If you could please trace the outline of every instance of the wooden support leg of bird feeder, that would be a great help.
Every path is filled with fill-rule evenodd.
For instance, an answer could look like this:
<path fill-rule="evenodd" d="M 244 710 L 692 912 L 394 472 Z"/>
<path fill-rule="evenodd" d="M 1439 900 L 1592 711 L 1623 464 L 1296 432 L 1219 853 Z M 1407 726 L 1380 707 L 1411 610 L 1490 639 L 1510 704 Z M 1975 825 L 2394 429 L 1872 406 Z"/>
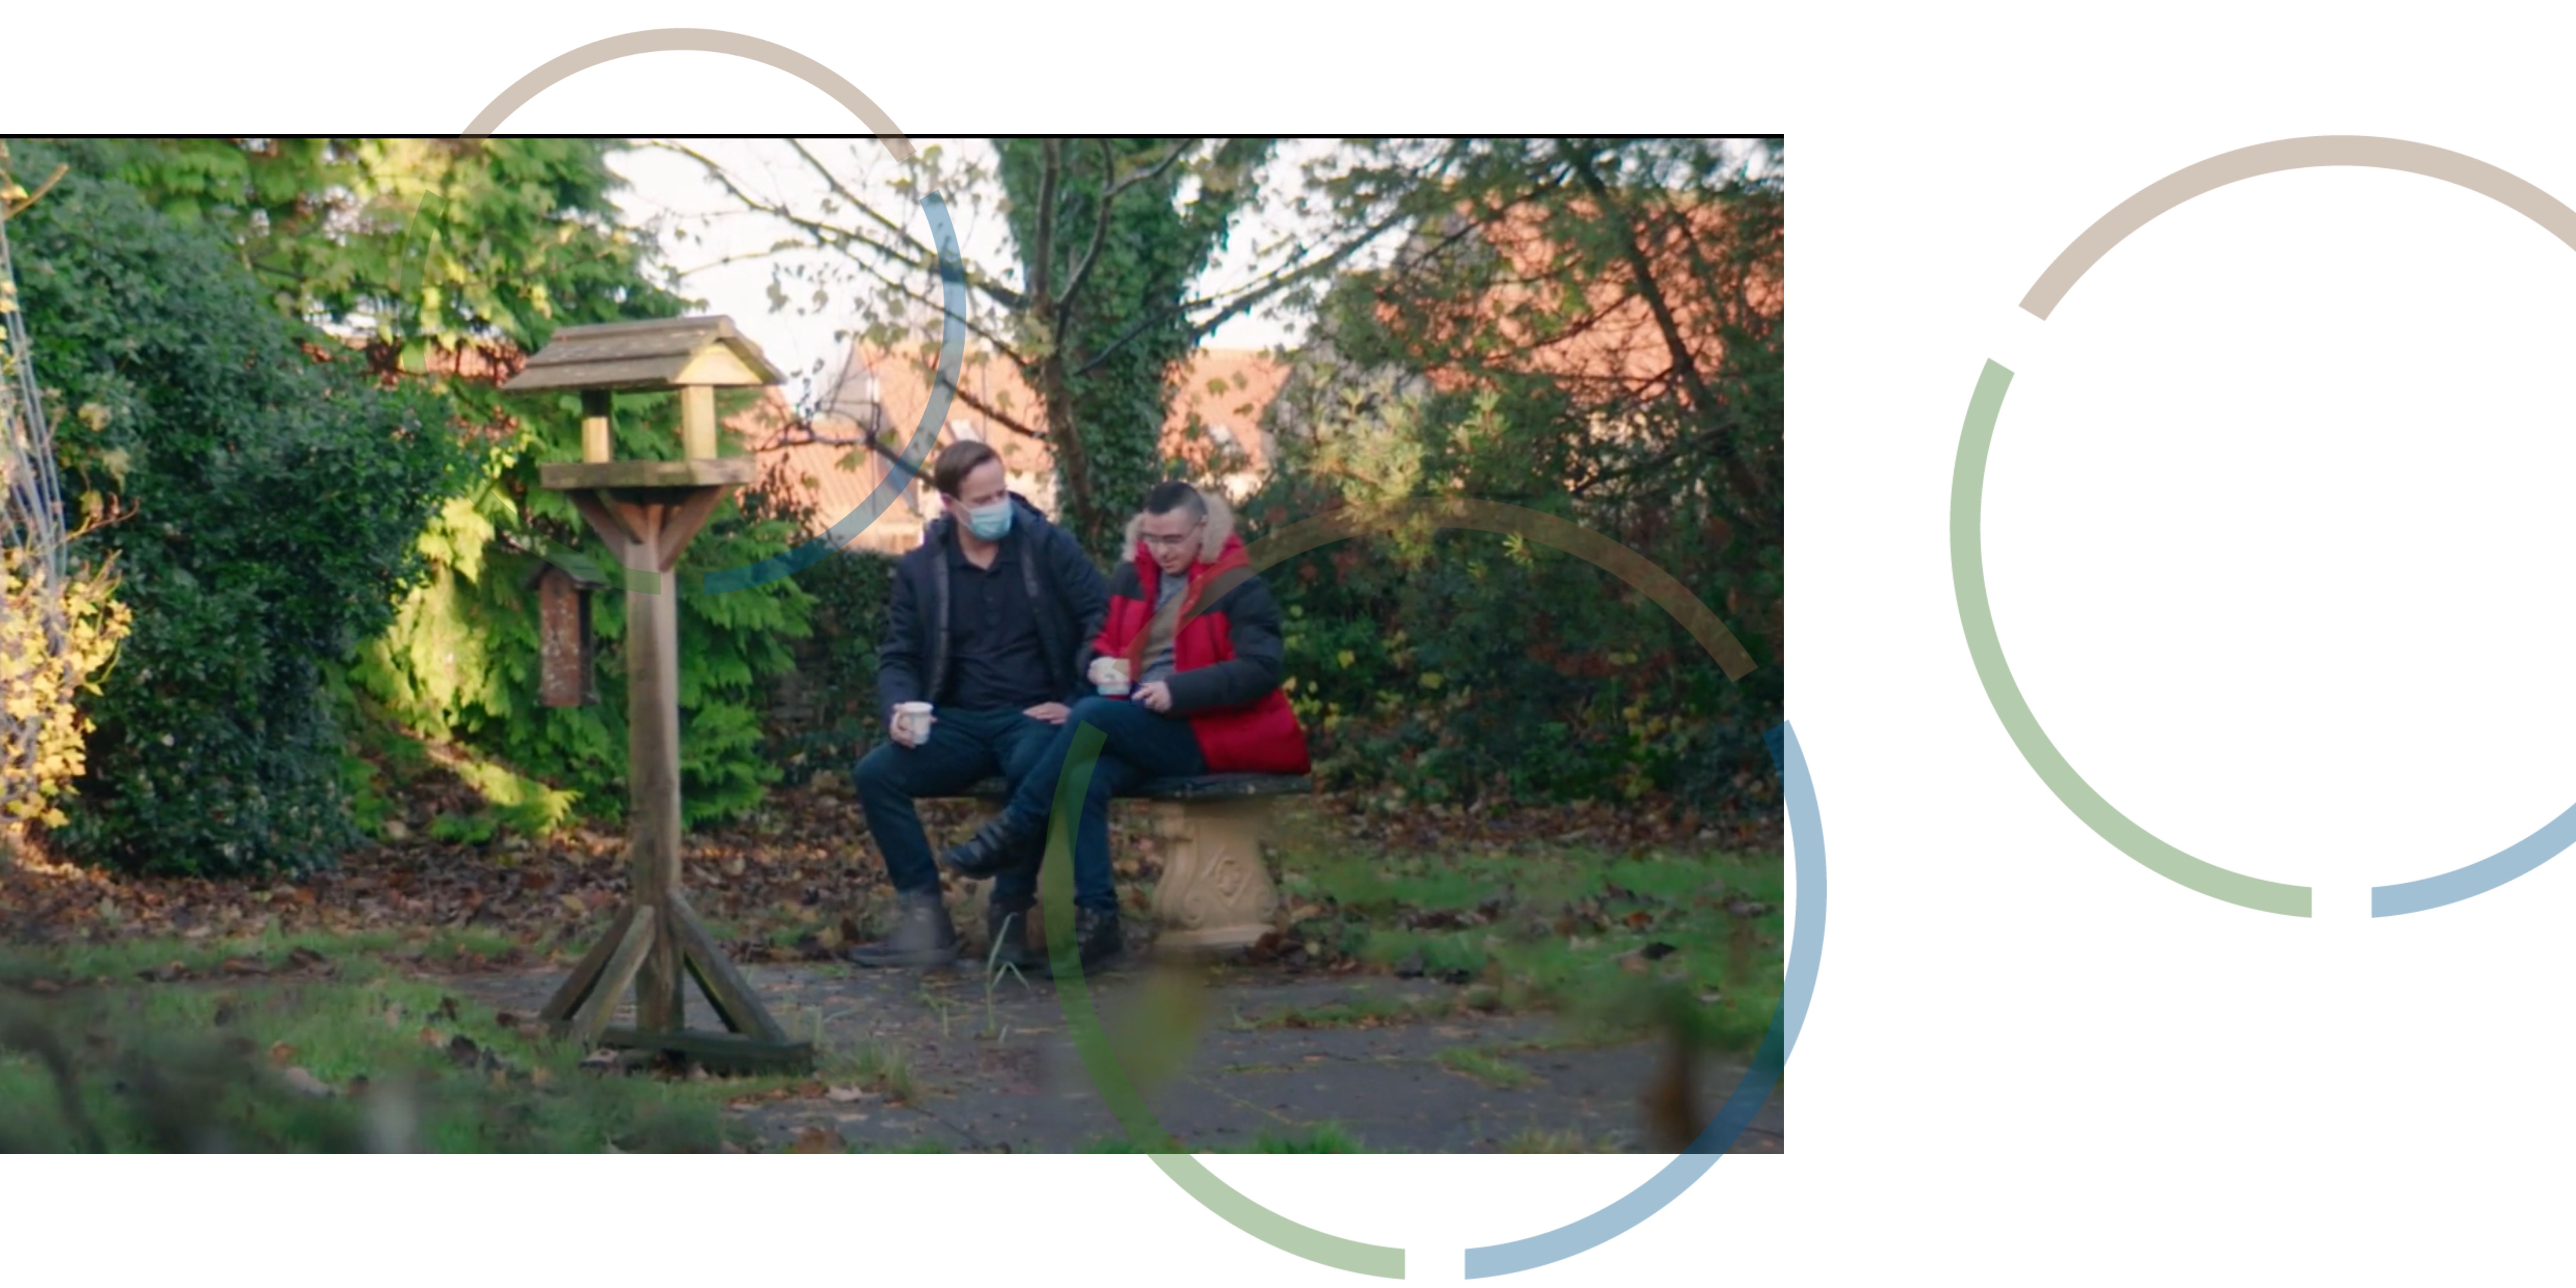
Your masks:
<path fill-rule="evenodd" d="M 652 594 L 630 588 L 627 599 L 626 649 L 629 685 L 630 797 L 630 898 L 640 905 L 662 909 L 677 881 L 682 820 L 679 773 L 677 595 L 658 554 L 660 530 L 670 506 L 625 506 L 640 549 L 625 550 L 630 566 L 653 567 L 664 574 Z M 679 961 L 671 936 L 660 935 L 637 980 L 637 1029 L 650 1032 L 685 1028 Z"/>
<path fill-rule="evenodd" d="M 634 917 L 634 905 L 628 904 L 620 908 L 601 937 L 575 966 L 572 973 L 557 990 L 540 1014 L 540 1019 L 554 1024 L 568 1021 L 595 989 L 611 956 L 622 941 Z"/>
<path fill-rule="evenodd" d="M 785 1042 L 785 1034 L 759 1003 L 748 982 L 720 952 L 682 893 L 675 889 L 671 896 L 671 924 L 689 970 L 730 1030 L 771 1042 Z"/>
<path fill-rule="evenodd" d="M 606 937 L 584 957 L 544 1013 L 585 1042 L 676 1051 L 711 1062 L 748 1067 L 809 1065 L 812 1046 L 790 1042 L 739 972 L 722 955 L 682 891 L 678 622 L 678 597 L 673 575 L 680 552 L 711 515 L 724 487 L 585 488 L 567 493 L 628 570 L 655 574 L 650 584 L 630 583 L 627 598 L 628 719 L 630 735 L 629 898 Z M 687 980 L 695 981 L 730 1034 L 687 1032 L 684 994 Z M 636 998 L 634 1027 L 609 1029 L 608 1016 L 631 983 Z"/>
<path fill-rule="evenodd" d="M 606 1029 L 616 1004 L 630 982 L 634 982 L 658 938 L 656 911 L 649 906 L 636 907 L 594 988 L 567 1021 L 571 1037 L 586 1046 L 597 1041 Z"/>

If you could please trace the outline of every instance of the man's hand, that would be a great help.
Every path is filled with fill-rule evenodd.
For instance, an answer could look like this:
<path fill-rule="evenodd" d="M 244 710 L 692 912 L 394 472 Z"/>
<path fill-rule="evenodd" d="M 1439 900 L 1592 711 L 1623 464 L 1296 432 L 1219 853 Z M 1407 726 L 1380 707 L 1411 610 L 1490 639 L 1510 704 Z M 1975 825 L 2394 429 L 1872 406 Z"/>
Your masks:
<path fill-rule="evenodd" d="M 1140 686 L 1134 691 L 1133 700 L 1143 705 L 1149 710 L 1159 713 L 1168 711 L 1172 701 L 1167 682 L 1158 680 Z"/>
<path fill-rule="evenodd" d="M 917 747 L 920 742 L 908 736 L 907 726 L 900 712 L 889 715 L 889 735 L 897 744 L 907 748 Z M 932 721 L 936 719 L 934 714 Z"/>
<path fill-rule="evenodd" d="M 1114 679 L 1123 662 L 1122 658 L 1112 655 L 1103 655 L 1093 659 L 1087 670 L 1087 681 L 1095 687 L 1107 685 Z"/>
<path fill-rule="evenodd" d="M 1023 714 L 1028 717 L 1052 724 L 1061 724 L 1070 716 L 1069 708 L 1062 703 L 1046 702 L 1026 709 Z"/>

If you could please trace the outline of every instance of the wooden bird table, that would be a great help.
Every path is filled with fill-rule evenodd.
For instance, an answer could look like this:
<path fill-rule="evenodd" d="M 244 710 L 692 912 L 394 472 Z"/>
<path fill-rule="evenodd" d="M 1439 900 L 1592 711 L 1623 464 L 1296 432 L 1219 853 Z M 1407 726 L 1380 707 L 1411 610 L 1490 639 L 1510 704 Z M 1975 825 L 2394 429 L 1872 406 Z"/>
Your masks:
<path fill-rule="evenodd" d="M 715 389 L 774 385 L 784 377 L 727 317 L 701 316 L 562 328 L 501 387 L 511 392 L 580 394 L 584 460 L 542 464 L 540 485 L 565 494 L 626 570 L 631 890 L 600 941 L 586 954 L 541 1014 L 582 1043 L 682 1053 L 710 1065 L 737 1067 L 811 1066 L 811 1044 L 790 1042 L 738 971 L 724 958 L 687 898 L 682 885 L 677 562 L 727 492 L 754 479 L 757 466 L 747 457 L 719 457 Z M 619 390 L 678 394 L 682 460 L 614 460 L 613 395 Z M 546 638 L 560 646 L 541 689 L 549 706 L 588 701 L 586 614 L 552 622 Z M 693 1032 L 686 1027 L 684 981 L 694 980 L 727 1031 Z M 632 988 L 635 1001 L 633 1026 L 612 1029 L 613 1012 Z M 559 619 L 574 593 L 559 585 L 550 603 Z"/>

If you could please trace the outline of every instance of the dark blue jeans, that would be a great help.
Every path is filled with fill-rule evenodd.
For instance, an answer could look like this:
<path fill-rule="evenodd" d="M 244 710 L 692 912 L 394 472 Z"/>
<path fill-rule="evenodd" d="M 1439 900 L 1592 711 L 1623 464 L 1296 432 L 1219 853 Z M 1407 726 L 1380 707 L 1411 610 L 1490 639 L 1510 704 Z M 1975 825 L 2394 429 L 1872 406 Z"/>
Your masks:
<path fill-rule="evenodd" d="M 1116 899 L 1108 847 L 1108 807 L 1113 794 L 1150 778 L 1205 774 L 1204 759 L 1186 718 L 1161 716 L 1129 701 L 1095 696 L 1082 699 L 1017 785 L 1005 809 L 1033 831 L 1042 831 L 1054 804 L 1056 793 L 1075 735 L 1086 722 L 1106 734 L 1074 834 L 1074 899 L 1078 907 L 1115 911 Z M 1021 877 L 1032 892 L 1042 851 L 1021 871 L 1006 872 L 997 882 L 996 903 L 1000 898 L 1000 884 Z"/>
<path fill-rule="evenodd" d="M 1058 727 L 1011 709 L 970 710 L 939 707 L 931 736 L 919 747 L 907 748 L 889 741 L 874 748 L 857 763 L 852 777 L 870 829 L 885 859 L 890 881 L 898 892 L 936 891 L 940 875 L 913 802 L 918 797 L 951 795 L 997 773 L 1016 788 L 1046 750 Z M 992 899 L 999 906 L 1025 908 L 1034 900 L 1037 849 L 1033 843 L 1025 873 L 1006 872 L 998 882 Z M 1013 876 L 1022 878 L 1015 894 L 1009 888 Z"/>

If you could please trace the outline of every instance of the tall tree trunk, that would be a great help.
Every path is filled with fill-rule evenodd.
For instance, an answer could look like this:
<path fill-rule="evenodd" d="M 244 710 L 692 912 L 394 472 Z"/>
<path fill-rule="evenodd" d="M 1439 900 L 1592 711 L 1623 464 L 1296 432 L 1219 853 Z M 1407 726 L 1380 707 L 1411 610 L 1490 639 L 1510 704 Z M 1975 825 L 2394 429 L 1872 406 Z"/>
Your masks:
<path fill-rule="evenodd" d="M 1051 349 L 1037 366 L 1034 383 L 1044 409 L 1048 440 L 1064 485 L 1064 495 L 1058 499 L 1059 519 L 1073 532 L 1084 548 L 1097 556 L 1104 531 L 1086 443 L 1077 424 L 1065 357 L 1061 349 Z"/>

